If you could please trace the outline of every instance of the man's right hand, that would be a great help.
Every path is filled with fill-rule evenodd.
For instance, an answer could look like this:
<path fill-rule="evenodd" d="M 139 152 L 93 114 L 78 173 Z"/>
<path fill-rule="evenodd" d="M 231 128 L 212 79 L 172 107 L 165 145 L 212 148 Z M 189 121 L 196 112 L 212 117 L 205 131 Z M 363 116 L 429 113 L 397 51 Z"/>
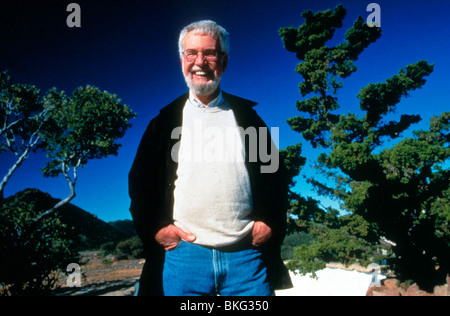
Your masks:
<path fill-rule="evenodd" d="M 196 237 L 195 235 L 186 232 L 180 228 L 171 224 L 159 230 L 155 236 L 156 241 L 163 246 L 166 251 L 174 249 L 179 243 L 183 239 L 189 242 L 195 241 Z"/>

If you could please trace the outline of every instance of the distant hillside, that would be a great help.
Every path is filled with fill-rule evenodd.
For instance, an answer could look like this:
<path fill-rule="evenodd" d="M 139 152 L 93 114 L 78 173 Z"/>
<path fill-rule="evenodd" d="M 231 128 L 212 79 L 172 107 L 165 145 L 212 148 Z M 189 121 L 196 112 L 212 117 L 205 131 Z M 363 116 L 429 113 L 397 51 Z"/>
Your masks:
<path fill-rule="evenodd" d="M 117 242 L 128 238 L 133 235 L 129 230 L 117 228 L 99 219 L 94 215 L 70 203 L 60 207 L 56 216 L 60 217 L 61 222 L 67 225 L 67 229 L 73 237 L 76 246 L 79 250 L 96 249 L 103 243 L 112 241 Z M 61 200 L 52 197 L 47 193 L 42 192 L 37 189 L 27 189 L 14 195 L 9 197 L 4 200 L 4 205 L 19 202 L 35 203 L 35 212 L 37 214 L 49 209 Z M 121 225 L 126 228 L 126 223 Z"/>
<path fill-rule="evenodd" d="M 111 221 L 107 223 L 119 231 L 123 233 L 129 237 L 132 237 L 137 235 L 133 222 L 130 220 L 119 220 L 115 221 Z"/>

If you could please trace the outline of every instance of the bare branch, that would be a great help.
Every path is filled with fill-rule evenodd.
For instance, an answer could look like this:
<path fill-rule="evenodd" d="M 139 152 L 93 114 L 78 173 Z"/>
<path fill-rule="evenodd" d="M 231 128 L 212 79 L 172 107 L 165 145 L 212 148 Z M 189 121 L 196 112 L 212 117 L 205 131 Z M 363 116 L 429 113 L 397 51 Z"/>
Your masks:
<path fill-rule="evenodd" d="M 81 164 L 81 157 L 77 162 L 77 163 L 73 168 L 73 179 L 70 177 L 68 173 L 70 169 L 63 160 L 61 164 L 61 169 L 64 176 L 68 183 L 70 190 L 70 194 L 64 199 L 60 201 L 54 206 L 50 209 L 46 211 L 36 218 L 34 221 L 36 223 L 46 217 L 52 214 L 57 211 L 57 209 L 70 202 L 76 195 L 75 188 L 77 180 L 77 169 Z"/>

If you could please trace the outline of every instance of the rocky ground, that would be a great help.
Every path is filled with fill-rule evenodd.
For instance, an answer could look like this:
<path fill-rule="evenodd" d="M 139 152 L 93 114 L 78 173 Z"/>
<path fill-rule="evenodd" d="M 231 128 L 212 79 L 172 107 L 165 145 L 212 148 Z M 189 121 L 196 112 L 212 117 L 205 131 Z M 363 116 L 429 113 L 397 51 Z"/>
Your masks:
<path fill-rule="evenodd" d="M 432 293 L 421 290 L 416 284 L 412 284 L 400 283 L 396 278 L 390 278 L 383 280 L 381 286 L 373 286 L 368 289 L 366 296 L 450 296 L 450 277 L 447 277 L 447 284 L 439 286 L 435 286 Z"/>
<path fill-rule="evenodd" d="M 346 267 L 330 264 L 326 269 L 319 271 L 317 280 L 292 274 L 294 289 L 276 292 L 278 296 L 316 295 L 325 296 L 329 295 L 348 296 L 358 296 L 362 295 L 371 296 L 450 296 L 450 277 L 447 278 L 447 284 L 435 287 L 433 293 L 429 293 L 422 290 L 415 284 L 402 284 L 394 278 L 389 277 L 383 280 L 384 276 L 378 278 L 379 284 L 370 286 L 373 281 L 374 274 L 360 267 Z M 63 277 L 53 294 L 57 296 L 134 296 L 144 262 L 142 259 L 122 259 L 111 256 L 103 258 L 96 252 L 83 252 L 81 260 L 81 287 L 68 287 Z"/>
<path fill-rule="evenodd" d="M 59 296 L 133 296 L 136 291 L 135 285 L 138 281 L 145 261 L 142 259 L 119 259 L 112 256 L 103 258 L 96 252 L 83 252 L 81 260 L 84 264 L 81 264 L 81 287 L 68 287 L 63 277 L 53 294 Z"/>

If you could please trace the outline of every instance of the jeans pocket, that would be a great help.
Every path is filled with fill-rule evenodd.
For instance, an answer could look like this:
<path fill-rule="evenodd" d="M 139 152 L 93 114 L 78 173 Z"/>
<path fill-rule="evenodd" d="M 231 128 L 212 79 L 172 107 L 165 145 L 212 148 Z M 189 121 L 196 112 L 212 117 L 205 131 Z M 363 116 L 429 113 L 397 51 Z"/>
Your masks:
<path fill-rule="evenodd" d="M 181 247 L 184 242 L 185 244 L 185 241 L 181 240 L 180 240 L 176 247 L 170 250 L 168 250 L 168 252 L 172 252 L 177 250 Z"/>

